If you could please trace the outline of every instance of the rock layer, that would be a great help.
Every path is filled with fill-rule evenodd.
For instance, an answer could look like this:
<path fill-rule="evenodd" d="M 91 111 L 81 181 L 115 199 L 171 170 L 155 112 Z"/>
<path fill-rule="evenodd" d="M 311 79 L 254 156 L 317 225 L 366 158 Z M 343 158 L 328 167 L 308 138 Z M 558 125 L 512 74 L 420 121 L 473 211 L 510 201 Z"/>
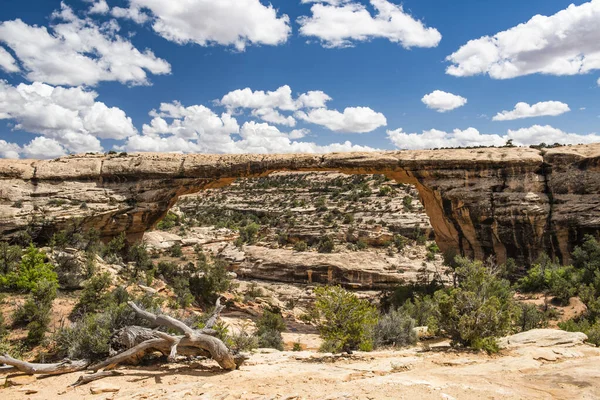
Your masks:
<path fill-rule="evenodd" d="M 561 147 L 546 151 L 524 148 L 459 149 L 454 150 L 345 153 L 322 155 L 224 155 L 128 154 L 70 156 L 54 160 L 0 160 L 0 232 L 5 239 L 11 239 L 27 228 L 30 235 L 42 240 L 75 220 L 84 228 L 96 227 L 106 239 L 125 231 L 132 240 L 154 226 L 181 195 L 193 193 L 209 187 L 224 186 L 241 177 L 261 176 L 281 170 L 312 171 L 337 171 L 349 174 L 377 173 L 416 186 L 431 222 L 438 244 L 442 250 L 479 258 L 495 255 L 500 263 L 509 256 L 528 264 L 544 251 L 567 262 L 569 251 L 588 233 L 598 235 L 600 228 L 600 144 Z"/>

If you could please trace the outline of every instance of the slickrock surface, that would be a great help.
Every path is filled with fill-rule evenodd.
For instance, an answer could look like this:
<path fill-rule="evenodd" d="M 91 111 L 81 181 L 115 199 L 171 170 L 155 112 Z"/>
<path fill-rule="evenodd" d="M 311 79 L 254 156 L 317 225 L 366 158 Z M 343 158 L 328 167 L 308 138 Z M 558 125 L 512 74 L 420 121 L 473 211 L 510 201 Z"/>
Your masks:
<path fill-rule="evenodd" d="M 286 400 L 399 399 L 467 400 L 500 399 L 596 399 L 600 397 L 600 349 L 579 343 L 556 337 L 556 331 L 539 330 L 534 333 L 539 342 L 529 341 L 514 349 L 503 350 L 500 355 L 488 356 L 483 353 L 452 351 L 442 345 L 432 345 L 432 351 L 426 352 L 416 348 L 394 351 L 333 355 L 306 351 L 296 352 L 281 352 L 270 349 L 258 350 L 239 370 L 224 373 L 211 361 L 177 363 L 161 367 L 154 366 L 121 368 L 122 376 L 106 378 L 98 383 L 74 388 L 69 387 L 82 373 L 45 378 L 28 378 L 18 374 L 8 375 L 6 388 L 0 390 L 4 399 L 93 399 L 104 398 L 127 399 L 194 399 L 211 400 L 222 399 Z M 107 388 L 103 396 L 92 394 L 99 388 Z M 0 373 L 3 383 L 6 376 Z"/>
<path fill-rule="evenodd" d="M 418 190 L 442 251 L 451 250 L 479 258 L 494 254 L 501 263 L 507 256 L 526 262 L 535 259 L 540 251 L 545 251 L 566 261 L 570 250 L 588 233 L 598 234 L 600 227 L 600 144 L 562 147 L 543 151 L 527 148 L 506 148 L 330 154 L 326 155 L 205 155 L 145 154 L 80 155 L 45 161 L 23 160 L 0 160 L 0 233 L 6 237 L 15 236 L 27 227 L 30 235 L 44 237 L 77 216 L 85 227 L 96 227 L 106 238 L 125 230 L 134 239 L 153 227 L 181 195 L 193 193 L 206 188 L 226 185 L 240 177 L 261 176 L 280 170 L 338 171 L 350 174 L 376 173 L 385 175 L 399 182 L 413 184 Z"/>

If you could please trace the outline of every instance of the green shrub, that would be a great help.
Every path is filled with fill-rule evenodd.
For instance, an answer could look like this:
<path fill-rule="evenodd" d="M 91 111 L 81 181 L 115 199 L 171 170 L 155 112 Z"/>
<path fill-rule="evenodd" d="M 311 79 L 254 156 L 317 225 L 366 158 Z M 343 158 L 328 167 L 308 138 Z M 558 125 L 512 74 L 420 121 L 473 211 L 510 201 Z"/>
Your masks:
<path fill-rule="evenodd" d="M 517 329 L 522 332 L 534 329 L 545 328 L 548 324 L 548 320 L 546 314 L 538 309 L 537 305 L 531 304 L 522 303 L 518 305 L 521 307 L 521 312 L 518 319 L 515 322 Z"/>
<path fill-rule="evenodd" d="M 66 356 L 72 359 L 83 359 L 98 360 L 104 358 L 109 355 L 110 338 L 113 332 L 110 320 L 107 314 L 93 314 L 85 314 L 82 319 L 78 321 L 71 326 L 62 328 L 58 331 L 54 338 L 59 354 Z"/>
<path fill-rule="evenodd" d="M 44 253 L 39 250 L 31 243 L 23 256 L 17 270 L 10 273 L 0 280 L 0 282 L 5 289 L 9 289 L 28 292 L 34 290 L 37 283 L 42 281 L 57 282 L 57 275 L 52 265 L 46 262 L 46 257 Z"/>
<path fill-rule="evenodd" d="M 171 257 L 175 257 L 177 258 L 182 256 L 183 255 L 182 248 L 180 244 L 176 243 L 169 249 L 169 254 Z"/>
<path fill-rule="evenodd" d="M 317 249 L 318 249 L 318 252 L 323 253 L 332 253 L 334 250 L 335 246 L 332 238 L 328 236 L 323 236 L 319 241 Z"/>
<path fill-rule="evenodd" d="M 71 319 L 80 319 L 86 314 L 99 312 L 108 306 L 111 300 L 110 288 L 112 284 L 112 279 L 109 273 L 107 272 L 94 276 L 84 283 L 84 287 L 76 304 L 71 313 Z"/>
<path fill-rule="evenodd" d="M 239 331 L 229 335 L 226 342 L 229 348 L 235 353 L 245 351 L 249 351 L 258 347 L 258 339 L 255 335 L 248 333 L 246 327 L 242 327 Z"/>
<path fill-rule="evenodd" d="M 180 223 L 178 215 L 174 213 L 170 212 L 168 212 L 166 216 L 157 224 L 157 229 L 159 230 L 166 231 L 171 229 Z"/>
<path fill-rule="evenodd" d="M 411 196 L 407 195 L 403 198 L 403 204 L 404 210 L 408 212 L 413 211 L 413 204 L 412 206 L 413 199 Z"/>
<path fill-rule="evenodd" d="M 408 238 L 405 237 L 399 234 L 395 234 L 393 238 L 393 242 L 398 251 L 402 251 L 404 249 L 408 242 Z"/>
<path fill-rule="evenodd" d="M 137 278 L 139 274 L 148 270 L 152 268 L 153 266 L 150 255 L 147 249 L 145 244 L 138 242 L 129 247 L 127 254 L 127 261 L 133 263 L 133 271 L 132 271 L 133 278 Z"/>
<path fill-rule="evenodd" d="M 294 245 L 294 250 L 298 252 L 305 252 L 308 248 L 308 246 L 306 242 L 301 240 L 299 241 L 297 241 Z"/>
<path fill-rule="evenodd" d="M 429 323 L 432 332 L 440 330 L 450 336 L 454 345 L 483 348 L 489 351 L 493 349 L 490 343 L 497 338 L 510 332 L 513 322 L 519 314 L 520 309 L 513 299 L 513 294 L 508 281 L 499 278 L 479 261 L 473 261 L 457 256 L 457 287 L 444 290 L 437 291 L 434 296 L 436 307 L 435 317 Z"/>
<path fill-rule="evenodd" d="M 518 281 L 518 287 L 525 292 L 542 292 L 553 295 L 561 304 L 566 305 L 571 297 L 577 294 L 581 274 L 572 266 L 562 266 L 556 262 L 549 259 L 546 255 L 542 255 L 530 269 L 526 275 Z"/>
<path fill-rule="evenodd" d="M 130 299 L 124 288 L 118 287 L 109 294 L 106 306 L 98 313 L 89 313 L 84 315 L 70 326 L 63 326 L 56 333 L 53 338 L 56 344 L 57 356 L 73 359 L 88 359 L 93 361 L 103 359 L 109 355 L 110 339 L 112 334 L 123 327 L 132 326 L 150 327 L 149 322 L 136 314 L 126 303 Z M 144 295 L 132 300 L 139 306 L 155 313 L 160 305 L 161 299 L 151 295 Z"/>
<path fill-rule="evenodd" d="M 17 270 L 21 261 L 22 254 L 22 250 L 20 246 L 10 245 L 5 242 L 0 242 L 0 275 L 6 275 Z"/>
<path fill-rule="evenodd" d="M 190 291 L 197 301 L 202 304 L 211 305 L 215 303 L 220 294 L 230 289 L 232 284 L 231 279 L 226 268 L 226 263 L 220 259 L 213 262 L 198 262 L 198 269 L 201 273 L 200 275 L 192 276 L 189 280 Z"/>
<path fill-rule="evenodd" d="M 304 350 L 303 349 L 301 344 L 297 342 L 293 343 L 292 351 L 296 352 Z"/>
<path fill-rule="evenodd" d="M 122 260 L 122 254 L 126 246 L 126 238 L 125 233 L 121 233 L 121 234 L 117 236 L 110 240 L 106 246 L 102 249 L 102 255 L 105 260 L 110 263 L 120 263 Z"/>
<path fill-rule="evenodd" d="M 260 225 L 253 222 L 239 229 L 239 235 L 238 241 L 242 244 L 253 244 L 256 242 L 258 233 L 260 230 Z"/>
<path fill-rule="evenodd" d="M 26 342 L 30 345 L 36 345 L 42 342 L 49 327 L 51 317 L 52 303 L 56 296 L 58 284 L 56 279 L 53 281 L 41 280 L 36 283 L 24 305 L 16 309 L 13 318 L 15 324 L 27 325 L 28 333 Z"/>
<path fill-rule="evenodd" d="M 415 296 L 407 301 L 402 306 L 402 310 L 413 319 L 415 320 L 416 326 L 426 326 L 431 325 L 435 318 L 437 310 L 437 305 L 431 296 L 427 295 L 423 296 Z"/>
<path fill-rule="evenodd" d="M 359 239 L 356 244 L 357 249 L 359 250 L 363 250 L 368 248 L 368 246 L 367 242 L 363 239 Z"/>
<path fill-rule="evenodd" d="M 283 350 L 283 341 L 281 333 L 286 329 L 285 323 L 279 309 L 273 310 L 265 310 L 256 323 L 257 330 L 256 331 L 256 335 L 258 338 L 258 343 L 259 347 L 268 348 L 274 348 L 279 350 Z"/>
<path fill-rule="evenodd" d="M 52 281 L 42 280 L 37 282 L 31 293 L 23 305 L 16 310 L 13 319 L 17 324 L 27 324 L 27 343 L 30 345 L 36 345 L 42 342 L 50 324 L 50 318 L 52 310 L 52 302 L 56 297 L 56 290 L 58 287 L 58 283 L 56 280 Z"/>
<path fill-rule="evenodd" d="M 587 342 L 596 346 L 600 348 L 600 321 L 593 322 L 586 318 L 579 318 L 577 319 L 572 319 L 558 324 L 561 329 L 566 331 L 573 332 L 581 332 L 585 333 L 588 337 Z"/>
<path fill-rule="evenodd" d="M 372 349 L 373 345 L 372 336 L 374 327 L 377 322 L 378 316 L 376 308 L 367 301 L 359 298 L 354 294 L 338 286 L 326 286 L 315 289 L 316 298 L 315 307 L 320 317 L 318 328 L 321 336 L 324 340 L 323 350 L 327 350 L 335 352 L 348 351 L 359 349 L 367 351 Z"/>
<path fill-rule="evenodd" d="M 415 330 L 415 320 L 411 318 L 407 312 L 401 309 L 395 309 L 380 317 L 374 329 L 374 347 L 403 347 L 416 344 L 417 336 Z"/>

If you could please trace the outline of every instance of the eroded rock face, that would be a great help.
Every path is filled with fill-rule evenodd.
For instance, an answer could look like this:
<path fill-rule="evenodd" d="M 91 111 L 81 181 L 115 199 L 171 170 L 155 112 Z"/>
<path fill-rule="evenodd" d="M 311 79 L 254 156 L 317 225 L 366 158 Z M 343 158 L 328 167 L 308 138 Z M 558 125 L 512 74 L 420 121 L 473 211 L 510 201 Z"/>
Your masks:
<path fill-rule="evenodd" d="M 29 226 L 30 234 L 41 239 L 77 218 L 84 227 L 98 229 L 106 239 L 124 230 L 132 238 L 138 238 L 159 220 L 181 195 L 193 193 L 206 188 L 227 185 L 237 178 L 264 175 L 281 170 L 338 171 L 350 174 L 379 173 L 403 183 L 414 184 L 418 190 L 441 249 L 479 258 L 495 255 L 500 262 L 510 256 L 524 262 L 532 262 L 542 250 L 567 261 L 568 254 L 587 232 L 598 235 L 600 227 L 600 144 L 551 149 L 544 153 L 534 149 L 523 148 L 463 149 L 454 150 L 332 154 L 326 155 L 175 155 L 171 154 L 93 155 L 71 156 L 49 161 L 15 160 L 0 160 L 0 233 L 9 240 Z"/>

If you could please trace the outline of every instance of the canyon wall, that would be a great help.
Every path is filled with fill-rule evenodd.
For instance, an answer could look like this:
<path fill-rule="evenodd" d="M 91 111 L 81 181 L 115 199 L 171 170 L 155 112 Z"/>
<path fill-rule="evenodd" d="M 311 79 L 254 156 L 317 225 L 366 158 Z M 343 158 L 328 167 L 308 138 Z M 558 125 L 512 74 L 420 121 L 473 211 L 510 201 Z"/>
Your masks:
<path fill-rule="evenodd" d="M 338 171 L 349 174 L 384 174 L 402 183 L 414 184 L 417 188 L 436 235 L 436 240 L 442 250 L 479 258 L 495 255 L 500 263 L 509 256 L 527 264 L 534 260 L 540 252 L 546 252 L 567 262 L 570 251 L 587 233 L 597 235 L 600 231 L 600 144 L 582 146 L 570 146 L 540 151 L 527 148 L 495 148 L 359 153 L 343 153 L 320 155 L 188 155 L 154 153 L 69 156 L 54 160 L 0 160 L 0 234 L 3 240 L 18 240 L 26 234 L 40 241 L 46 240 L 55 231 L 76 224 L 84 228 L 96 228 L 106 240 L 124 231 L 132 241 L 156 224 L 181 195 L 197 192 L 206 188 L 224 186 L 241 177 L 263 176 L 276 171 Z"/>

